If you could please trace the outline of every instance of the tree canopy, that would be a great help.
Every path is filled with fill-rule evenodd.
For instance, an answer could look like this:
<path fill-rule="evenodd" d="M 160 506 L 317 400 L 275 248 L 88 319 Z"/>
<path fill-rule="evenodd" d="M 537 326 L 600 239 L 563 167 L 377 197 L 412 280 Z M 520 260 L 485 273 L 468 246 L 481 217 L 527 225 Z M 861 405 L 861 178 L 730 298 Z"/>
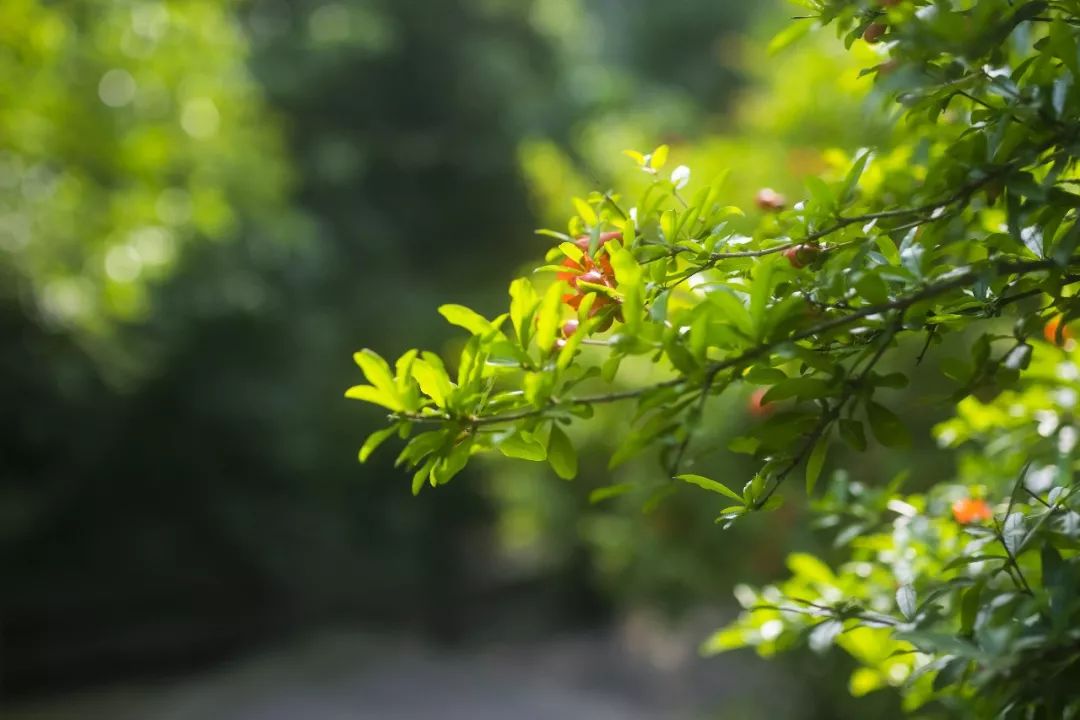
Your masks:
<path fill-rule="evenodd" d="M 0 163 L 1 253 L 37 313 L 51 325 L 101 333 L 111 331 L 114 321 L 146 317 L 149 286 L 169 276 L 185 245 L 234 237 L 256 208 L 281 206 L 289 179 L 276 126 L 265 119 L 261 94 L 245 64 L 246 39 L 225 5 L 213 0 L 190 0 L 167 4 L 124 0 L 105 4 L 75 0 L 59 3 L 13 0 L 0 8 L 0 72 L 6 78 L 0 101 L 0 133 L 5 138 Z"/>

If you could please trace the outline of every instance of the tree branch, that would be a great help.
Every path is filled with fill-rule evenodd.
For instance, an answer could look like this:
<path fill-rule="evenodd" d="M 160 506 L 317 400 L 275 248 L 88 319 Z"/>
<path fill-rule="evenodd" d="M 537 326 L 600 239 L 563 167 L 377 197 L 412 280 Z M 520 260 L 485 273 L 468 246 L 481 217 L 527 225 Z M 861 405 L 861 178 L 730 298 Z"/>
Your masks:
<path fill-rule="evenodd" d="M 879 344 L 866 366 L 855 379 L 847 384 L 844 392 L 834 405 L 824 412 L 818 423 L 809 435 L 801 448 L 780 473 L 776 475 L 768 490 L 752 504 L 752 509 L 759 510 L 768 502 L 790 474 L 805 460 L 821 437 L 840 416 L 844 407 L 863 383 L 883 356 L 895 336 L 902 328 L 902 311 L 900 311 L 883 340 Z M 859 359 L 853 365 L 858 366 Z"/>
<path fill-rule="evenodd" d="M 906 309 L 921 301 L 966 286 L 986 272 L 1023 275 L 1052 269 L 1058 266 L 1051 259 L 1025 261 L 993 261 L 952 274 L 909 295 L 884 303 L 862 307 L 848 314 L 828 320 L 782 338 L 762 343 L 726 359 L 713 362 L 704 369 L 702 387 L 720 372 L 741 366 L 771 352 L 783 344 L 801 341 L 844 327 L 871 316 Z M 390 416 L 393 421 L 403 420 L 420 423 L 441 423 L 457 421 L 464 425 L 479 426 L 509 422 L 544 415 L 554 410 L 565 409 L 579 405 L 598 405 L 639 398 L 648 392 L 679 386 L 688 382 L 688 378 L 680 376 L 647 386 L 606 393 L 553 400 L 541 407 L 529 407 L 489 416 L 451 416 L 443 414 L 397 413 Z M 1069 259 L 1069 265 L 1080 263 L 1080 255 Z"/>
<path fill-rule="evenodd" d="M 980 189 L 1011 171 L 1024 167 L 1029 161 L 1009 163 L 992 170 L 982 177 L 968 182 L 952 194 L 942 199 L 915 207 L 880 211 L 852 216 L 838 216 L 833 224 L 783 244 L 757 250 L 714 252 L 709 255 L 706 261 L 689 269 L 676 279 L 669 287 L 677 285 L 696 273 L 712 268 L 724 260 L 740 258 L 758 258 L 782 252 L 809 243 L 813 243 L 854 224 L 894 218 L 903 218 L 930 213 L 927 217 L 917 219 L 893 229 L 893 231 L 908 229 L 951 216 L 946 214 L 933 215 L 939 210 L 968 199 Z M 666 257 L 695 252 L 692 248 L 680 246 L 669 247 L 669 253 L 646 261 L 650 262 Z M 1053 147 L 1052 143 L 1041 146 L 1032 162 L 1038 161 L 1038 155 Z M 845 245 L 823 248 L 823 252 L 831 251 Z"/>

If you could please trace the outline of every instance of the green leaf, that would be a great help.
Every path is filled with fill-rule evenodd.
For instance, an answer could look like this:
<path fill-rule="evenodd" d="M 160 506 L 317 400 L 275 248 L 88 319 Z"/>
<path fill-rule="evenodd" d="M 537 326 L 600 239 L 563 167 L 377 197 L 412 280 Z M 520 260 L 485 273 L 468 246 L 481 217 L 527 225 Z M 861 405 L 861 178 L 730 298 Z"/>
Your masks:
<path fill-rule="evenodd" d="M 452 448 L 448 455 L 438 460 L 432 468 L 430 474 L 430 482 L 433 487 L 446 484 L 465 467 L 468 461 L 473 440 L 471 436 Z"/>
<path fill-rule="evenodd" d="M 348 388 L 345 393 L 346 398 L 359 400 L 379 405 L 395 412 L 399 412 L 404 409 L 396 395 L 393 395 L 373 386 L 367 385 L 361 385 Z"/>
<path fill-rule="evenodd" d="M 864 150 L 855 160 L 845 179 L 840 192 L 840 198 L 841 202 L 845 202 L 849 200 L 861 177 L 872 155 L 869 150 Z"/>
<path fill-rule="evenodd" d="M 1033 349 L 1031 345 L 1024 343 L 1011 349 L 1001 361 L 1003 367 L 1013 370 L 1024 370 L 1028 368 L 1032 357 Z"/>
<path fill-rule="evenodd" d="M 678 422 L 665 413 L 655 413 L 640 427 L 625 435 L 610 459 L 608 464 L 609 470 L 644 451 L 647 446 L 658 437 L 674 431 L 678 426 Z"/>
<path fill-rule="evenodd" d="M 911 445 L 911 438 L 909 432 L 897 415 L 887 408 L 877 403 L 871 402 L 867 404 L 867 414 L 871 430 L 878 442 L 887 447 L 904 447 Z"/>
<path fill-rule="evenodd" d="M 755 454 L 759 448 L 761 444 L 760 440 L 756 438 L 747 436 L 739 436 L 732 439 L 727 446 L 729 450 L 736 453 L 747 454 Z"/>
<path fill-rule="evenodd" d="M 978 612 L 981 606 L 980 600 L 985 581 L 981 580 L 961 593 L 960 608 L 960 621 L 961 619 L 960 632 L 963 635 L 970 635 L 973 631 Z"/>
<path fill-rule="evenodd" d="M 629 483 L 621 483 L 614 485 L 598 488 L 590 492 L 588 498 L 589 504 L 596 504 L 605 500 L 622 495 L 632 490 L 634 486 Z"/>
<path fill-rule="evenodd" d="M 867 446 L 867 442 L 864 429 L 862 422 L 852 419 L 839 419 L 838 429 L 840 435 L 849 446 L 858 451 L 864 451 Z"/>
<path fill-rule="evenodd" d="M 566 343 L 558 353 L 556 364 L 556 368 L 560 371 L 566 370 L 571 364 L 577 353 L 584 341 L 592 331 L 599 321 L 599 319 L 595 318 L 581 323 L 578 330 L 571 335 L 566 341 Z M 595 296 L 590 295 L 586 297 L 586 301 Z M 583 301 L 582 307 L 587 303 Z"/>
<path fill-rule="evenodd" d="M 808 635 L 808 645 L 810 649 L 816 652 L 822 652 L 830 647 L 835 639 L 843 630 L 843 623 L 835 619 L 829 619 L 815 625 Z"/>
<path fill-rule="evenodd" d="M 510 312 L 511 323 L 516 334 L 521 348 L 527 350 L 532 335 L 533 321 L 537 307 L 540 301 L 532 282 L 525 278 L 519 278 L 511 283 L 509 292 L 511 297 Z"/>
<path fill-rule="evenodd" d="M 574 197 L 572 200 L 575 210 L 580 218 L 585 222 L 586 226 L 590 227 L 594 226 L 598 223 L 599 219 L 593 207 L 584 200 Z"/>
<path fill-rule="evenodd" d="M 730 288 L 722 287 L 707 295 L 707 300 L 719 310 L 718 316 L 724 318 L 725 322 L 734 326 L 745 338 L 751 338 L 754 333 L 753 321 L 746 307 Z"/>
<path fill-rule="evenodd" d="M 559 477 L 567 480 L 572 479 L 578 474 L 578 459 L 576 451 L 569 437 L 558 425 L 553 425 L 550 433 L 547 454 L 548 462 Z"/>
<path fill-rule="evenodd" d="M 702 488 L 709 491 L 723 495 L 742 504 L 744 501 L 740 495 L 724 485 L 718 482 L 697 474 L 681 474 L 675 478 Z"/>
<path fill-rule="evenodd" d="M 884 234 L 879 234 L 874 237 L 875 242 L 882 254 L 888 261 L 891 266 L 895 266 L 900 265 L 900 254 L 896 245 L 888 235 Z"/>
<path fill-rule="evenodd" d="M 748 513 L 749 509 L 743 505 L 737 506 L 730 506 L 722 510 L 719 516 L 715 518 L 714 523 L 719 524 L 723 524 L 724 529 L 729 528 L 734 520 L 739 517 Z"/>
<path fill-rule="evenodd" d="M 397 396 L 397 389 L 393 375 L 387 362 L 375 352 L 369 349 L 364 349 L 354 354 L 354 360 L 361 369 L 369 383 L 390 395 Z"/>
<path fill-rule="evenodd" d="M 778 53 L 806 35 L 810 30 L 812 26 L 809 22 L 789 22 L 784 28 L 772 38 L 768 46 L 767 51 L 771 56 Z"/>
<path fill-rule="evenodd" d="M 539 348 L 546 356 L 554 346 L 560 322 L 561 312 L 561 298 L 565 288 L 563 283 L 557 282 L 549 286 L 545 292 L 539 307 L 537 319 L 536 341 Z"/>
<path fill-rule="evenodd" d="M 652 169 L 657 170 L 661 169 L 666 164 L 670 149 L 668 145 L 662 144 L 655 149 L 649 156 L 649 165 Z"/>
<path fill-rule="evenodd" d="M 1045 543 L 1040 551 L 1042 572 L 1042 584 L 1049 594 L 1050 616 L 1055 632 L 1060 633 L 1065 631 L 1073 620 L 1075 609 L 1076 586 L 1075 573 L 1057 549 L 1049 543 Z"/>
<path fill-rule="evenodd" d="M 500 441 L 497 446 L 500 452 L 507 457 L 537 462 L 544 461 L 547 457 L 547 451 L 544 444 L 526 432 L 522 431 L 513 434 Z"/>
<path fill-rule="evenodd" d="M 1077 44 L 1074 35 L 1074 30 L 1061 19 L 1055 19 L 1049 26 L 1049 39 L 1050 47 L 1055 56 L 1062 61 L 1074 78 L 1080 79 L 1080 58 L 1078 58 Z"/>
<path fill-rule="evenodd" d="M 649 309 L 649 316 L 651 321 L 662 325 L 667 319 L 667 312 L 668 302 L 671 292 L 670 290 L 665 290 L 656 295 Z"/>
<path fill-rule="evenodd" d="M 818 209 L 824 211 L 830 211 L 835 208 L 836 199 L 830 187 L 820 178 L 815 175 L 806 176 L 805 183 L 807 188 L 813 200 L 819 207 Z"/>
<path fill-rule="evenodd" d="M 749 634 L 740 627 L 735 626 L 719 630 L 706 640 L 700 649 L 703 655 L 714 655 L 736 649 L 747 647 L 750 643 L 748 639 Z"/>
<path fill-rule="evenodd" d="M 414 496 L 418 495 L 423 486 L 430 476 L 431 471 L 437 461 L 434 458 L 426 462 L 421 468 L 414 473 L 412 481 L 412 493 Z"/>
<path fill-rule="evenodd" d="M 769 301 L 772 295 L 773 285 L 772 278 L 774 263 L 771 259 L 758 263 L 755 268 L 751 290 L 750 318 L 755 338 L 762 339 L 765 333 L 766 325 L 766 313 Z"/>
<path fill-rule="evenodd" d="M 705 362 L 708 345 L 709 325 L 710 319 L 707 305 L 701 305 L 690 325 L 690 330 L 684 337 L 690 353 L 699 364 Z"/>
<path fill-rule="evenodd" d="M 797 441 L 801 437 L 812 431 L 820 421 L 820 415 L 815 411 L 792 411 L 790 412 L 777 412 L 767 420 L 755 431 L 755 435 L 761 442 L 763 447 L 771 449 L 784 450 Z"/>
<path fill-rule="evenodd" d="M 493 330 L 492 324 L 476 312 L 464 306 L 455 304 L 445 304 L 438 308 L 439 313 L 445 317 L 451 324 L 462 327 L 475 335 L 485 335 Z"/>
<path fill-rule="evenodd" d="M 1080 241 L 1080 223 L 1074 223 L 1062 236 L 1054 246 L 1053 253 L 1053 258 L 1058 265 L 1064 268 L 1068 266 L 1073 256 Z"/>
<path fill-rule="evenodd" d="M 415 397 L 416 391 L 411 372 L 412 364 L 419 353 L 418 350 L 412 349 L 402 355 L 395 363 L 395 384 L 397 393 L 403 397 L 411 396 Z"/>
<path fill-rule="evenodd" d="M 421 359 L 415 360 L 412 365 L 412 374 L 420 386 L 421 390 L 433 400 L 437 406 L 443 408 L 447 406 L 452 389 L 450 379 L 440 358 L 432 353 L 424 352 Z"/>
<path fill-rule="evenodd" d="M 962 576 L 951 579 L 945 583 L 933 588 L 925 596 L 921 598 L 915 613 L 916 615 L 927 610 L 934 608 L 937 600 L 943 596 L 956 591 L 961 590 L 976 583 L 972 578 Z"/>
<path fill-rule="evenodd" d="M 945 565 L 943 569 L 948 570 L 954 569 L 972 563 L 996 560 L 1008 561 L 1008 557 L 1004 555 L 982 554 L 974 554 L 972 555 L 967 555 L 955 558 Z"/>
<path fill-rule="evenodd" d="M 808 377 L 796 377 L 786 379 L 770 388 L 762 398 L 762 402 L 766 404 L 783 400 L 794 397 L 802 399 L 815 399 L 829 394 L 829 384 L 825 380 Z"/>
<path fill-rule="evenodd" d="M 552 238 L 557 240 L 569 242 L 573 239 L 570 236 L 560 232 L 549 229 L 538 229 L 533 232 L 538 235 Z"/>
<path fill-rule="evenodd" d="M 787 375 L 778 369 L 764 366 L 755 365 L 749 369 L 743 377 L 744 381 L 757 385 L 774 385 L 788 379 Z"/>
<path fill-rule="evenodd" d="M 422 433 L 413 437 L 395 460 L 395 465 L 406 463 L 410 465 L 415 465 L 428 455 L 437 452 L 447 443 L 448 431 L 444 430 L 436 430 Z"/>
<path fill-rule="evenodd" d="M 548 372 L 528 372 L 523 377 L 522 384 L 525 396 L 529 403 L 538 408 L 544 406 L 550 397 L 554 384 L 554 377 L 552 373 Z"/>
<path fill-rule="evenodd" d="M 855 283 L 855 288 L 860 296 L 864 298 L 872 304 L 883 304 L 887 302 L 889 298 L 889 286 L 879 274 L 875 273 L 867 273 Z"/>
<path fill-rule="evenodd" d="M 784 500 L 782 495 L 778 494 L 774 494 L 766 500 L 764 504 L 760 506 L 759 510 L 763 512 L 770 512 L 775 510 L 782 506 Z"/>
<path fill-rule="evenodd" d="M 806 468 L 806 494 L 810 496 L 813 492 L 820 475 L 826 456 L 829 444 L 828 433 L 824 431 L 816 442 L 808 458 Z"/>
<path fill-rule="evenodd" d="M 895 639 L 909 642 L 917 647 L 920 651 L 928 653 L 940 652 L 952 654 L 973 659 L 980 659 L 980 653 L 979 648 L 971 643 L 951 635 L 940 633 L 917 631 L 901 631 L 894 634 Z"/>
<path fill-rule="evenodd" d="M 601 368 L 601 378 L 606 382 L 610 383 L 614 381 L 616 377 L 623 358 L 619 355 L 614 355 L 605 361 Z"/>
<path fill-rule="evenodd" d="M 359 462 L 364 463 L 368 458 L 384 441 L 397 432 L 399 428 L 397 423 L 386 428 L 376 431 L 369 435 L 363 444 L 359 452 Z"/>
<path fill-rule="evenodd" d="M 903 616 L 909 620 L 913 619 L 916 611 L 916 594 L 914 588 L 908 584 L 900 586 L 896 592 L 896 602 Z"/>
<path fill-rule="evenodd" d="M 1005 546 L 1014 557 L 1019 553 L 1020 546 L 1026 535 L 1026 531 L 1023 514 L 1019 512 L 1011 512 L 1005 519 L 1002 526 L 1002 540 Z"/>
<path fill-rule="evenodd" d="M 826 586 L 831 586 L 835 584 L 836 578 L 829 566 L 812 554 L 800 552 L 789 554 L 787 561 L 788 568 L 796 577 L 803 581 Z"/>
<path fill-rule="evenodd" d="M 620 246 L 612 240 L 605 246 L 608 250 L 612 267 L 619 285 L 630 285 L 641 282 L 643 272 L 639 263 L 630 251 Z"/>
<path fill-rule="evenodd" d="M 560 251 L 570 259 L 577 263 L 581 262 L 585 255 L 584 251 L 575 244 L 571 242 L 564 242 L 559 245 Z"/>

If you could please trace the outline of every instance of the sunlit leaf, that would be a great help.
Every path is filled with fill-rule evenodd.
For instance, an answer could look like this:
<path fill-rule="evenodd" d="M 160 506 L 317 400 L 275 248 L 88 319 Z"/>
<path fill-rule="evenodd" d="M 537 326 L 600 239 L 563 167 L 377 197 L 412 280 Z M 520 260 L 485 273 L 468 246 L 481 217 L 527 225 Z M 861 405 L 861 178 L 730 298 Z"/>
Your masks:
<path fill-rule="evenodd" d="M 729 497 L 737 502 L 742 503 L 743 499 L 740 495 L 723 484 L 700 475 L 692 474 L 684 474 L 676 476 L 676 479 L 695 485 L 709 491 Z"/>

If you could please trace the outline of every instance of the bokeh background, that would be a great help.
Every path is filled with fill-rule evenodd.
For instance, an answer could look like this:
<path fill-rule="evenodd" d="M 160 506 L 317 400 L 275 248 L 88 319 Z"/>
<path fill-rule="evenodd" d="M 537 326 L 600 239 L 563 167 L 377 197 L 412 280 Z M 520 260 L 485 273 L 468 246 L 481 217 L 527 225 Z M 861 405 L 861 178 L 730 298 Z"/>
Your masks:
<path fill-rule="evenodd" d="M 3 0 L 0 4 L 0 714 L 14 718 L 280 718 L 829 718 L 895 714 L 891 696 L 848 697 L 846 659 L 800 652 L 770 664 L 744 653 L 703 661 L 697 645 L 734 610 L 733 583 L 779 578 L 787 551 L 828 544 L 807 527 L 799 503 L 724 533 L 692 487 L 645 511 L 636 493 L 590 505 L 590 491 L 615 482 L 662 482 L 657 461 L 646 455 L 609 472 L 611 438 L 626 430 L 616 409 L 581 429 L 583 475 L 567 484 L 542 467 L 491 461 L 416 499 L 387 449 L 361 467 L 355 453 L 381 415 L 341 396 L 360 377 L 350 354 L 364 346 L 390 357 L 411 347 L 448 348 L 461 339 L 434 311 L 441 302 L 461 302 L 493 316 L 505 304 L 507 282 L 539 261 L 547 245 L 535 228 L 564 228 L 572 196 L 616 186 L 636 170 L 620 151 L 671 144 L 673 159 L 706 178 L 730 169 L 728 202 L 749 209 L 759 186 L 798 196 L 803 176 L 825 170 L 858 147 L 889 144 L 890 114 L 859 69 L 878 62 L 873 48 L 816 35 L 777 53 L 767 49 L 776 32 L 794 27 L 792 4 L 735 0 Z M 717 451 L 703 460 L 723 479 L 739 485 L 753 470 L 723 448 L 753 418 L 743 397 L 729 397 L 712 414 Z M 868 454 L 855 461 L 861 479 L 883 481 L 904 467 L 926 478 L 946 472 L 932 446 L 917 443 L 910 456 Z M 912 404 L 917 426 L 938 418 Z"/>

